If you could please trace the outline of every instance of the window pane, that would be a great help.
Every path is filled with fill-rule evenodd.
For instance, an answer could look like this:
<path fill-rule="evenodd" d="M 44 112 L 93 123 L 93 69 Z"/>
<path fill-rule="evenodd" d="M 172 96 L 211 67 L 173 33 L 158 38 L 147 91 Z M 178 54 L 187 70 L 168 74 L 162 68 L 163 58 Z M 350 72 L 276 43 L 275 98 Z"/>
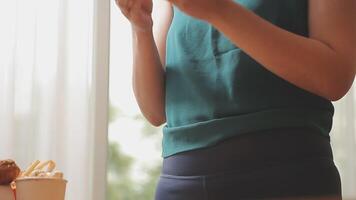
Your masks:
<path fill-rule="evenodd" d="M 107 194 L 107 200 L 149 200 L 153 199 L 157 180 L 160 172 L 162 160 L 161 157 L 161 139 L 162 135 L 161 128 L 157 128 L 150 125 L 141 114 L 133 94 L 131 77 L 132 75 L 132 45 L 131 30 L 129 22 L 121 13 L 113 0 L 111 3 L 111 26 L 110 81 L 110 108 L 109 139 L 108 187 Z"/>

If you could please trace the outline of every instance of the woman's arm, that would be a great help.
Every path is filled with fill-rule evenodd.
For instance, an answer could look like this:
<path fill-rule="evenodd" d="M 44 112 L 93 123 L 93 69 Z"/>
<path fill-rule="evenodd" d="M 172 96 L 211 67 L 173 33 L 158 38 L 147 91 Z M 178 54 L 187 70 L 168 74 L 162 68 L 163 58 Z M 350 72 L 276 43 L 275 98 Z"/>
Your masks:
<path fill-rule="evenodd" d="M 155 35 L 152 29 L 144 32 L 132 30 L 133 48 L 133 88 L 135 96 L 141 111 L 147 120 L 154 126 L 159 126 L 166 122 L 165 113 L 165 68 L 164 70 L 165 62 L 165 43 L 167 34 L 172 18 L 172 14 L 171 5 L 166 2 L 162 2 L 166 5 L 163 5 L 160 11 L 162 15 L 160 19 L 165 19 L 155 23 Z"/>
<path fill-rule="evenodd" d="M 135 97 L 141 111 L 147 120 L 154 126 L 159 126 L 166 122 L 165 113 L 165 71 L 164 67 L 165 53 L 165 43 L 168 30 L 172 19 L 173 13 L 171 4 L 167 2 L 158 2 L 161 4 L 160 9 L 162 15 L 157 22 L 157 25 L 153 25 L 152 15 L 153 7 L 152 0 L 115 0 L 118 6 L 127 19 L 131 22 L 132 28 L 133 54 L 133 72 L 132 76 L 133 82 L 132 84 Z M 155 35 L 153 32 L 153 27 L 155 28 Z"/>
<path fill-rule="evenodd" d="M 193 16 L 205 20 L 213 25 L 228 37 L 234 43 L 266 68 L 278 76 L 301 88 L 330 100 L 335 101 L 343 97 L 347 92 L 351 86 L 355 76 L 356 60 L 356 0 L 310 0 L 309 7 L 310 19 L 309 23 L 310 27 L 310 37 L 308 38 L 289 32 L 278 27 L 267 21 L 238 4 L 230 0 L 205 0 L 205 6 L 200 7 L 194 4 L 202 3 L 202 0 L 170 0 L 184 11 Z"/>

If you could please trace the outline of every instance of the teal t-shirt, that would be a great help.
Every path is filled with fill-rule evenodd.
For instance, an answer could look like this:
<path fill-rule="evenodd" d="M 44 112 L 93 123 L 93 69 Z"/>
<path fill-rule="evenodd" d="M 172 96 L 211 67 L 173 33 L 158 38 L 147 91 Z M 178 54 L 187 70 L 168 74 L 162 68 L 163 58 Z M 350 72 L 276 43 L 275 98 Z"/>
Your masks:
<path fill-rule="evenodd" d="M 209 23 L 191 17 L 174 7 L 174 17 L 167 37 L 166 56 L 166 114 L 167 124 L 163 127 L 162 158 L 181 152 L 211 146 L 218 142 L 233 136 L 269 129 L 292 127 L 308 127 L 327 137 L 331 129 L 334 109 L 330 101 L 306 91 L 286 81 L 267 70 L 235 45 L 226 37 Z M 308 0 L 236 0 L 234 1 L 249 9 L 270 22 L 282 28 L 303 36 L 308 36 Z"/>

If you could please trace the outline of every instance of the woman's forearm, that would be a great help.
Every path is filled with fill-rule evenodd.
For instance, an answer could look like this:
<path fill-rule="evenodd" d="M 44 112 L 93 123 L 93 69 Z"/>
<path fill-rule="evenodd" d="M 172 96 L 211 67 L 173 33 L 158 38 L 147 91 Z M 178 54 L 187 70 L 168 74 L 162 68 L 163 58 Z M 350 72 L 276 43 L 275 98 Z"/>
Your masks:
<path fill-rule="evenodd" d="M 230 1 L 223 1 L 222 7 L 218 10 L 224 10 L 224 12 L 218 12 L 212 17 L 208 21 L 228 37 L 234 43 L 267 69 L 282 78 L 299 87 L 330 100 L 336 100 L 340 98 L 346 93 L 352 82 L 354 74 L 353 66 L 335 51 L 327 45 L 319 41 L 295 34 L 282 29 L 268 22 L 240 5 Z"/>
<path fill-rule="evenodd" d="M 132 31 L 133 47 L 133 90 L 137 101 L 142 113 L 151 124 L 158 126 L 165 122 L 165 83 L 164 85 L 165 77 L 165 72 L 160 60 L 157 48 L 154 39 L 152 31 L 146 32 L 138 32 L 133 29 Z"/>

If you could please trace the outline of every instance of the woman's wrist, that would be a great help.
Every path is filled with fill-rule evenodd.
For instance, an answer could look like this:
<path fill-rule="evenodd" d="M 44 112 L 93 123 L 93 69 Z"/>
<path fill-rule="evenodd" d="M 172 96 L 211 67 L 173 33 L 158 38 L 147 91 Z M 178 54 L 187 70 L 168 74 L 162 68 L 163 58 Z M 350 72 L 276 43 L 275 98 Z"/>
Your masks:
<path fill-rule="evenodd" d="M 153 30 L 152 26 L 151 28 L 141 29 L 143 28 L 138 28 L 133 25 L 131 25 L 131 27 L 133 35 L 134 36 L 137 38 L 149 38 L 153 37 Z"/>
<path fill-rule="evenodd" d="M 143 31 L 132 28 L 132 38 L 135 42 L 136 44 L 141 45 L 148 46 L 155 45 L 154 37 L 153 35 L 153 31 L 152 29 Z"/>
<path fill-rule="evenodd" d="M 153 21 L 152 17 L 146 17 L 145 20 L 144 20 L 140 22 L 134 23 L 136 22 L 131 22 L 131 25 L 132 31 L 136 32 L 140 34 L 142 33 L 143 34 L 151 33 L 153 29 Z"/>

